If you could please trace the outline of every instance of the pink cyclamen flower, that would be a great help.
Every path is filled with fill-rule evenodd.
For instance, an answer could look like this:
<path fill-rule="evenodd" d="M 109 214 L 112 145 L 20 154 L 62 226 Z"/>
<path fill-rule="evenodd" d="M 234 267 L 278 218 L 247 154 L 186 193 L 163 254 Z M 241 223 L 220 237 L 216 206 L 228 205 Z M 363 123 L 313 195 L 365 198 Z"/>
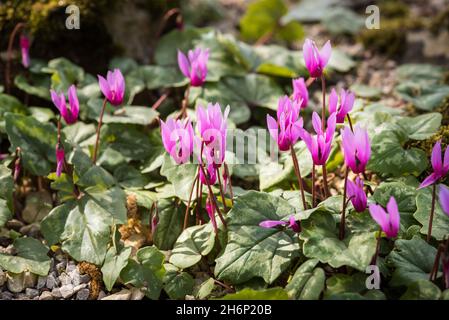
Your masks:
<path fill-rule="evenodd" d="M 295 144 L 299 139 L 303 124 L 303 119 L 299 117 L 300 109 L 300 103 L 293 101 L 287 96 L 284 96 L 278 99 L 277 121 L 269 115 L 267 115 L 267 127 L 273 139 L 276 140 L 280 150 L 285 151 L 289 150 L 291 146 Z"/>
<path fill-rule="evenodd" d="M 53 90 L 50 90 L 52 100 L 54 104 L 59 110 L 61 115 L 64 119 L 67 124 L 72 124 L 76 122 L 78 117 L 79 111 L 79 103 L 78 99 L 75 85 L 71 85 L 68 90 L 68 97 L 70 109 L 67 108 L 66 103 L 66 99 L 63 93 L 58 93 Z"/>
<path fill-rule="evenodd" d="M 362 212 L 366 209 L 367 205 L 367 198 L 363 188 L 364 186 L 363 180 L 362 180 L 358 177 L 357 177 L 355 183 L 348 179 L 347 182 L 347 193 L 348 197 L 353 205 L 354 209 L 358 212 Z"/>
<path fill-rule="evenodd" d="M 29 38 L 24 34 L 23 33 L 20 37 L 20 45 L 21 49 L 22 65 L 26 68 L 28 68 L 30 65 L 30 58 L 29 54 L 30 42 Z"/>
<path fill-rule="evenodd" d="M 371 155 L 371 149 L 369 137 L 367 131 L 357 125 L 354 129 L 354 133 L 348 126 L 341 130 L 342 142 L 343 149 L 344 153 L 344 157 L 346 165 L 355 173 L 359 174 L 364 172 Z"/>
<path fill-rule="evenodd" d="M 331 54 L 331 45 L 329 39 L 325 44 L 319 51 L 315 43 L 315 42 L 309 39 L 306 39 L 303 48 L 303 53 L 305 64 L 309 72 L 311 77 L 316 78 L 321 77 L 322 73 L 328 62 L 330 58 Z"/>
<path fill-rule="evenodd" d="M 380 226 L 382 230 L 389 238 L 393 238 L 397 236 L 400 226 L 400 216 L 397 204 L 394 198 L 392 196 L 387 204 L 387 213 L 380 205 L 372 204 L 369 205 L 369 210 L 372 217 Z"/>
<path fill-rule="evenodd" d="M 433 184 L 443 177 L 448 173 L 449 169 L 449 148 L 447 146 L 444 154 L 444 158 L 442 158 L 441 140 L 436 142 L 433 148 L 431 158 L 431 162 L 433 169 L 433 173 L 428 176 L 421 184 L 418 189 L 423 188 Z"/>
<path fill-rule="evenodd" d="M 229 114 L 230 108 L 228 105 L 222 114 L 220 105 L 217 103 L 215 104 L 209 104 L 205 110 L 201 105 L 197 109 L 197 121 L 196 128 L 201 138 L 199 147 L 201 148 L 201 144 L 204 143 L 202 150 L 206 157 L 208 164 L 213 163 L 217 168 L 225 161 L 227 129 L 227 118 Z"/>
<path fill-rule="evenodd" d="M 56 150 L 56 158 L 57 164 L 56 173 L 57 177 L 60 177 L 61 174 L 63 169 L 65 158 L 65 154 L 64 149 L 59 147 L 59 145 L 57 145 Z"/>
<path fill-rule="evenodd" d="M 259 226 L 265 228 L 274 228 L 278 226 L 286 226 L 291 229 L 296 233 L 300 232 L 300 228 L 295 219 L 294 215 L 290 215 L 288 223 L 287 221 L 277 220 L 265 220 L 261 222 L 260 222 Z"/>
<path fill-rule="evenodd" d="M 293 90 L 293 100 L 300 104 L 300 108 L 302 109 L 307 107 L 309 96 L 307 87 L 305 83 L 304 78 L 297 78 L 299 79 L 294 79 L 292 80 Z"/>
<path fill-rule="evenodd" d="M 202 184 L 205 185 L 209 184 L 210 185 L 214 185 L 217 181 L 217 175 L 216 168 L 213 163 L 209 163 L 211 164 L 207 164 L 206 169 L 204 172 L 206 173 L 207 177 L 205 177 L 202 170 L 200 170 L 199 177 Z"/>
<path fill-rule="evenodd" d="M 177 164 L 182 164 L 188 161 L 193 150 L 193 141 L 194 133 L 193 128 L 191 122 L 187 119 L 183 121 L 181 120 L 168 119 L 166 123 L 162 120 L 160 121 L 162 141 L 165 149 L 171 156 Z"/>
<path fill-rule="evenodd" d="M 449 188 L 443 185 L 440 185 L 439 197 L 439 201 L 442 209 L 449 217 Z"/>
<path fill-rule="evenodd" d="M 352 93 L 343 89 L 340 92 L 340 100 L 335 89 L 332 89 L 329 99 L 329 113 L 336 113 L 337 115 L 336 119 L 337 123 L 344 123 L 345 118 L 348 113 L 352 110 L 355 99 L 355 95 Z"/>
<path fill-rule="evenodd" d="M 154 235 L 157 229 L 157 227 L 159 220 L 158 215 L 155 213 L 152 218 L 151 221 L 151 231 L 154 237 Z"/>
<path fill-rule="evenodd" d="M 315 165 L 325 165 L 329 156 L 332 146 L 332 142 L 336 127 L 336 117 L 335 113 L 330 115 L 327 121 L 327 127 L 325 133 L 322 129 L 321 123 L 322 124 L 320 117 L 315 111 L 312 116 L 312 122 L 316 135 L 313 136 L 305 130 L 301 130 L 300 136 L 305 143 L 308 149 L 312 156 L 313 161 Z"/>
<path fill-rule="evenodd" d="M 115 106 L 122 104 L 124 96 L 125 90 L 125 81 L 123 75 L 119 69 L 114 69 L 114 72 L 108 71 L 107 74 L 106 79 L 100 75 L 98 75 L 99 85 L 101 90 L 103 94 L 110 103 Z"/>
<path fill-rule="evenodd" d="M 216 233 L 218 230 L 218 229 L 215 216 L 215 207 L 213 201 L 211 201 L 209 197 L 206 200 L 206 210 L 215 231 Z"/>
<path fill-rule="evenodd" d="M 209 55 L 209 49 L 204 50 L 200 48 L 196 48 L 195 50 L 189 50 L 188 57 L 185 54 L 178 50 L 178 64 L 181 71 L 186 77 L 190 79 L 190 84 L 195 87 L 202 86 L 206 79 L 208 71 L 207 66 Z"/>

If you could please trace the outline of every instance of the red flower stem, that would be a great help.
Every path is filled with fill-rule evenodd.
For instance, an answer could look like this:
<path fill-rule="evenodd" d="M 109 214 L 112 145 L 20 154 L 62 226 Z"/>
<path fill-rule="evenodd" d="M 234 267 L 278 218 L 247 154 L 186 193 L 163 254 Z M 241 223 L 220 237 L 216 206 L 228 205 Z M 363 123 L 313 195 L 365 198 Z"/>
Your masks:
<path fill-rule="evenodd" d="M 440 244 L 437 251 L 434 262 L 433 267 L 429 275 L 429 281 L 437 280 L 436 279 L 438 271 L 441 253 L 444 249 L 444 245 Z"/>
<path fill-rule="evenodd" d="M 225 173 L 228 178 L 229 192 L 230 192 L 231 200 L 232 205 L 234 205 L 234 198 L 232 186 L 231 176 L 230 176 L 228 167 L 226 162 L 224 162 L 224 167 Z"/>
<path fill-rule="evenodd" d="M 201 181 L 200 183 L 200 179 L 198 179 L 199 187 L 199 196 L 197 199 L 197 216 L 199 220 L 200 224 L 203 224 L 204 222 L 201 215 L 202 203 L 203 189 L 203 185 Z"/>
<path fill-rule="evenodd" d="M 347 201 L 346 201 L 348 173 L 349 173 L 348 167 L 346 167 L 345 172 L 344 188 L 343 195 L 343 201 L 341 219 L 340 223 L 339 238 L 341 240 L 343 240 L 345 236 L 345 221 L 346 207 Z"/>
<path fill-rule="evenodd" d="M 219 208 L 217 200 L 214 194 L 213 193 L 209 180 L 203 167 L 201 163 L 200 166 L 199 166 L 202 172 L 204 177 L 206 177 L 206 182 L 208 189 L 210 198 L 213 200 L 214 204 L 220 219 L 225 227 L 226 229 L 227 225 L 223 217 L 220 209 Z"/>
<path fill-rule="evenodd" d="M 377 264 L 377 260 L 380 249 L 381 238 L 382 233 L 382 229 L 380 227 L 379 233 L 377 239 L 376 248 L 375 253 L 371 262 L 371 265 L 375 265 Z"/>
<path fill-rule="evenodd" d="M 227 208 L 228 209 L 226 205 L 226 201 L 223 189 L 223 187 L 220 175 L 219 168 L 216 168 L 216 172 L 218 179 L 220 192 L 223 204 L 224 210 L 226 212 L 227 212 Z"/>
<path fill-rule="evenodd" d="M 291 145 L 290 148 L 292 158 L 295 172 L 298 182 L 300 189 L 301 197 L 303 204 L 304 211 L 305 210 L 307 210 L 307 205 L 304 192 L 303 182 L 300 171 L 298 160 L 293 145 Z"/>
<path fill-rule="evenodd" d="M 354 134 L 354 131 L 352 121 L 350 116 L 348 112 L 347 116 L 348 122 L 351 130 Z"/>
<path fill-rule="evenodd" d="M 314 82 L 316 78 L 310 77 L 306 80 L 306 86 L 308 87 Z"/>
<path fill-rule="evenodd" d="M 151 108 L 154 110 L 157 110 L 161 104 L 165 101 L 169 94 L 169 92 L 164 93 L 160 98 L 159 96 L 159 98 L 152 106 Z"/>
<path fill-rule="evenodd" d="M 92 160 L 94 164 L 96 164 L 97 156 L 98 149 L 99 145 L 100 132 L 102 124 L 104 114 L 107 101 L 107 100 L 105 97 L 104 99 L 101 111 L 97 128 L 97 133 L 96 138 L 95 147 Z"/>
<path fill-rule="evenodd" d="M 196 181 L 199 180 L 199 167 L 196 174 L 196 175 L 192 184 L 186 209 L 185 214 L 183 228 L 184 231 L 187 228 L 189 212 L 190 207 L 194 189 L 195 187 Z"/>
<path fill-rule="evenodd" d="M 315 168 L 315 164 L 313 164 L 312 171 L 312 206 L 315 207 L 316 205 L 316 193 L 315 182 L 316 178 L 315 176 L 316 172 Z"/>
<path fill-rule="evenodd" d="M 436 191 L 436 183 L 433 184 L 432 194 L 432 198 L 431 209 L 429 219 L 428 231 L 427 236 L 427 242 L 430 243 L 431 237 L 432 228 L 434 213 L 435 209 Z"/>
<path fill-rule="evenodd" d="M 27 25 L 24 23 L 18 23 L 14 28 L 10 35 L 8 42 L 7 54 L 7 58 L 5 70 L 5 85 L 6 93 L 8 94 L 10 93 L 11 81 L 11 68 L 12 52 L 14 40 L 17 34 L 20 30 L 21 29 L 25 27 Z"/>

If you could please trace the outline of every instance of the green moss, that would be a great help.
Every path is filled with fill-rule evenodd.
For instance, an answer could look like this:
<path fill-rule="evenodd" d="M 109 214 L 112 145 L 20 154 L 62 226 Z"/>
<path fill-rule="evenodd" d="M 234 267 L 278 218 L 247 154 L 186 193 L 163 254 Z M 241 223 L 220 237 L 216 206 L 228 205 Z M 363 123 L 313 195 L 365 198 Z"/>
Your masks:
<path fill-rule="evenodd" d="M 382 18 L 390 18 L 407 17 L 409 14 L 409 6 L 404 3 L 400 1 L 394 0 L 395 1 L 390 0 L 388 1 L 384 1 L 378 5 L 382 16 Z"/>
<path fill-rule="evenodd" d="M 441 140 L 443 151 L 449 144 L 449 125 L 442 125 L 439 130 L 438 132 L 428 139 L 420 141 L 415 141 L 417 140 L 410 141 L 407 145 L 407 147 L 413 147 L 418 148 L 424 151 L 425 151 L 429 158 L 430 158 L 432 151 L 433 147 L 437 141 Z"/>
<path fill-rule="evenodd" d="M 446 8 L 446 9 L 437 14 L 437 16 L 433 19 L 430 22 L 429 28 L 432 33 L 436 34 L 445 29 L 449 31 L 449 7 Z"/>
<path fill-rule="evenodd" d="M 445 125 L 449 125 L 449 97 L 447 97 L 443 102 L 441 106 L 436 109 L 436 112 L 440 112 L 442 115 L 442 124 Z"/>

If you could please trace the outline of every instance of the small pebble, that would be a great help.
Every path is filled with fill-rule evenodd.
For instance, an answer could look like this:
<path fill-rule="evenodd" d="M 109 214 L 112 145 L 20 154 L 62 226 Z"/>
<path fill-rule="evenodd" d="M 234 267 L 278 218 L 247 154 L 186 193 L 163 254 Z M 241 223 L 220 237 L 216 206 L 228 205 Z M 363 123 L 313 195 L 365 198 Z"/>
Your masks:
<path fill-rule="evenodd" d="M 77 292 L 76 299 L 77 300 L 88 300 L 89 295 L 90 293 L 89 289 L 85 288 Z"/>
<path fill-rule="evenodd" d="M 1 293 L 0 294 L 0 300 L 12 300 L 13 298 L 13 294 L 10 292 L 6 291 Z"/>
<path fill-rule="evenodd" d="M 141 289 L 137 288 L 132 288 L 131 291 L 131 296 L 130 300 L 142 300 L 144 298 L 145 294 Z"/>
<path fill-rule="evenodd" d="M 25 293 L 26 296 L 32 299 L 38 296 L 39 294 L 39 290 L 31 288 L 26 288 Z"/>
<path fill-rule="evenodd" d="M 76 293 L 82 289 L 87 288 L 87 284 L 82 284 L 75 286 L 73 289 L 74 293 Z"/>
<path fill-rule="evenodd" d="M 89 282 L 91 279 L 89 275 L 87 274 L 82 274 L 84 275 L 80 275 L 80 283 L 87 283 L 85 284 L 89 283 Z"/>
<path fill-rule="evenodd" d="M 46 282 L 46 286 L 48 289 L 52 289 L 58 286 L 58 280 L 52 275 L 54 274 L 49 274 L 51 275 L 47 276 Z"/>
<path fill-rule="evenodd" d="M 74 294 L 74 288 L 72 284 L 68 284 L 60 287 L 60 291 L 62 298 L 66 299 L 70 297 Z"/>
<path fill-rule="evenodd" d="M 67 264 L 66 269 L 66 273 L 70 273 L 76 269 L 76 265 L 73 261 L 69 261 Z"/>
<path fill-rule="evenodd" d="M 53 288 L 53 290 L 51 292 L 52 297 L 56 298 L 60 298 L 62 297 L 61 293 L 60 288 Z"/>
<path fill-rule="evenodd" d="M 63 261 L 56 264 L 56 270 L 60 273 L 62 273 L 66 268 L 66 260 L 63 260 Z"/>
<path fill-rule="evenodd" d="M 47 280 L 47 276 L 39 276 L 38 279 L 36 288 L 40 290 L 41 289 L 42 289 L 46 286 Z"/>
<path fill-rule="evenodd" d="M 70 279 L 71 277 L 71 281 L 74 286 L 77 286 L 81 284 L 80 274 L 79 273 L 77 269 L 73 269 L 69 274 Z"/>
<path fill-rule="evenodd" d="M 100 300 L 101 300 L 107 296 L 107 295 L 102 289 L 99 294 L 97 299 Z"/>
<path fill-rule="evenodd" d="M 53 300 L 54 298 L 53 294 L 51 293 L 53 292 L 45 291 L 40 295 L 39 300 Z"/>
<path fill-rule="evenodd" d="M 59 279 L 61 283 L 62 286 L 70 284 L 72 284 L 72 280 L 68 274 L 64 273 L 62 273 L 59 277 Z"/>

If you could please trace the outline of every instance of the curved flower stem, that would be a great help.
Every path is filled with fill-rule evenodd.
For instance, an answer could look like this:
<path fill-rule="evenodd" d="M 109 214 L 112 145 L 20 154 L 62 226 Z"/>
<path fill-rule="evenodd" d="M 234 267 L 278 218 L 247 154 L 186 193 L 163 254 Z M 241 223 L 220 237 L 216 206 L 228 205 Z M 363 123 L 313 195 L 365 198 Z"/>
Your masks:
<path fill-rule="evenodd" d="M 380 227 L 379 233 L 377 239 L 375 254 L 374 255 L 371 262 L 371 265 L 375 265 L 377 264 L 377 260 L 380 249 L 381 238 L 382 233 L 382 229 Z"/>
<path fill-rule="evenodd" d="M 16 25 L 10 35 L 8 43 L 7 54 L 7 59 L 5 69 L 5 85 L 6 93 L 10 94 L 11 81 L 10 77 L 11 69 L 12 51 L 14 40 L 16 36 L 16 34 L 21 30 L 19 29 L 25 28 L 26 24 L 21 22 Z"/>
<path fill-rule="evenodd" d="M 428 229 L 427 238 L 427 242 L 429 243 L 431 239 L 432 226 L 433 222 L 434 213 L 435 209 L 436 191 L 436 183 L 433 184 L 432 194 L 432 198 L 431 209 L 429 219 Z"/>
<path fill-rule="evenodd" d="M 230 192 L 231 200 L 231 204 L 234 205 L 234 196 L 232 186 L 231 176 L 230 176 L 228 167 L 226 162 L 224 162 L 224 167 L 225 173 L 228 178 L 229 192 Z"/>
<path fill-rule="evenodd" d="M 217 200 L 214 194 L 210 185 L 209 180 L 207 177 L 207 175 L 201 163 L 199 167 L 202 172 L 203 176 L 207 178 L 206 179 L 209 195 L 210 197 L 213 201 L 218 214 L 220 219 L 225 227 L 226 229 L 227 227 L 227 225 L 225 220 L 224 219 L 220 209 L 219 208 Z"/>
<path fill-rule="evenodd" d="M 182 105 L 180 115 L 177 117 L 180 118 L 185 118 L 187 115 L 187 110 L 189 97 L 190 91 L 190 84 L 188 84 L 184 94 L 184 97 L 182 101 Z"/>
<path fill-rule="evenodd" d="M 435 258 L 432 270 L 429 275 L 429 281 L 431 281 L 436 280 L 436 279 L 438 272 L 440 259 L 441 253 L 444 249 L 444 245 L 442 244 L 441 243 L 438 247 L 438 249 Z"/>
<path fill-rule="evenodd" d="M 312 171 L 312 206 L 315 207 L 316 205 L 316 193 L 315 182 L 316 178 L 315 176 L 316 172 L 315 168 L 315 164 L 313 164 Z"/>
<path fill-rule="evenodd" d="M 107 101 L 107 100 L 105 97 L 104 99 L 101 111 L 97 128 L 97 134 L 96 138 L 95 147 L 92 160 L 95 165 L 97 159 L 97 155 L 99 144 L 100 132 L 102 124 L 104 113 Z"/>
<path fill-rule="evenodd" d="M 194 189 L 195 189 L 195 185 L 197 181 L 198 179 L 199 181 L 199 169 L 198 167 L 197 173 L 193 182 L 192 185 L 190 192 L 188 201 L 185 213 L 183 228 L 184 231 L 187 228 L 189 212 L 190 207 Z"/>
<path fill-rule="evenodd" d="M 343 201 L 341 219 L 340 224 L 339 235 L 339 239 L 342 240 L 344 239 L 345 235 L 345 220 L 346 208 L 347 200 L 346 202 L 347 186 L 348 174 L 349 172 L 348 167 L 346 167 L 345 172 L 344 188 L 343 195 Z"/>
<path fill-rule="evenodd" d="M 304 192 L 303 182 L 300 171 L 298 160 L 293 145 L 291 145 L 290 148 L 292 158 L 295 172 L 296 176 L 297 176 L 298 182 L 300 189 L 303 206 L 304 210 L 307 210 L 307 205 Z"/>
<path fill-rule="evenodd" d="M 220 169 L 216 168 L 216 172 L 218 179 L 220 192 L 223 204 L 224 210 L 226 213 L 227 211 L 226 201 L 225 197 L 222 183 L 219 170 Z"/>
<path fill-rule="evenodd" d="M 348 122 L 351 130 L 354 134 L 354 131 L 352 121 L 350 116 L 348 112 L 347 116 Z"/>
<path fill-rule="evenodd" d="M 196 225 L 199 225 L 201 221 L 200 210 L 201 203 L 200 190 L 199 192 L 200 184 L 200 180 L 198 175 L 198 178 L 196 181 Z M 199 175 L 199 167 L 198 169 L 198 173 Z"/>
<path fill-rule="evenodd" d="M 325 131 L 325 108 L 326 102 L 325 98 L 326 94 L 325 95 L 326 89 L 325 80 L 324 75 L 321 76 L 322 92 L 322 100 L 323 98 L 322 107 L 322 129 L 324 133 Z"/>
<path fill-rule="evenodd" d="M 169 94 L 169 91 L 165 92 L 163 95 L 162 94 L 159 98 L 152 106 L 151 108 L 154 110 L 157 110 L 160 105 L 165 101 Z"/>

